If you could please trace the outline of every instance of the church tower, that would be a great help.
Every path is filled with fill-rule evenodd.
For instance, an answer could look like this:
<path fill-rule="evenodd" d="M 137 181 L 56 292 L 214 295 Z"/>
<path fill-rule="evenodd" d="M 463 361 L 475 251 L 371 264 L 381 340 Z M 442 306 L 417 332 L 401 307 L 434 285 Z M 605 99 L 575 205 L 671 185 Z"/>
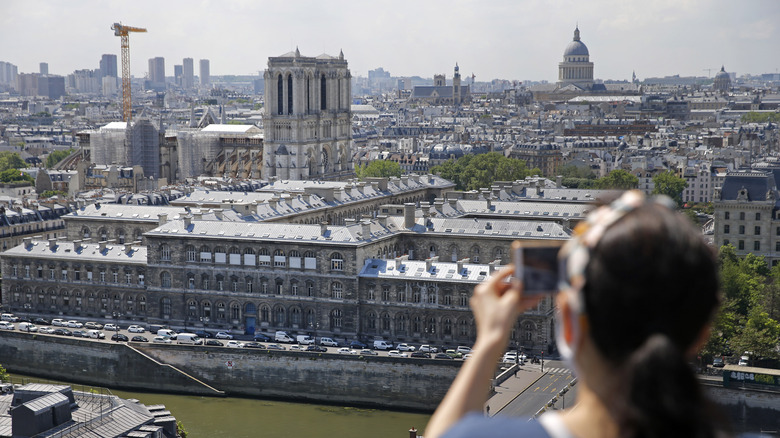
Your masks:
<path fill-rule="evenodd" d="M 590 90 L 593 86 L 593 64 L 589 59 L 589 52 L 587 47 L 580 39 L 580 31 L 576 26 L 573 39 L 565 49 L 563 62 L 559 62 L 559 87 L 564 87 L 570 84 L 574 85 L 585 90 Z"/>
<path fill-rule="evenodd" d="M 268 57 L 268 67 L 264 73 L 265 91 L 263 166 L 261 178 L 277 177 L 281 179 L 337 179 L 352 172 L 351 97 L 351 74 L 342 51 L 338 57 L 325 54 L 314 57 L 303 57 L 297 49 L 278 57 Z"/>
<path fill-rule="evenodd" d="M 454 67 L 453 84 L 453 104 L 458 105 L 462 103 L 461 92 L 461 77 L 458 64 L 456 62 L 456 66 Z"/>

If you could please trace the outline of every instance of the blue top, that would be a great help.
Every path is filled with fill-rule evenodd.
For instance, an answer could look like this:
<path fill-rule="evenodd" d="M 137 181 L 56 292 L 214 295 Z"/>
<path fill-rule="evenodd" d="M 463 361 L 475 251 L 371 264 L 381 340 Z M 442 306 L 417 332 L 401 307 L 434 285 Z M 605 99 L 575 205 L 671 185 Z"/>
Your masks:
<path fill-rule="evenodd" d="M 466 416 L 447 431 L 442 438 L 467 438 L 480 437 L 503 438 L 515 438 L 519 437 L 528 438 L 550 438 L 550 436 L 538 421 L 534 420 L 529 421 L 523 418 L 517 418 L 500 416 L 489 418 L 483 416 L 477 413 L 473 413 Z"/>

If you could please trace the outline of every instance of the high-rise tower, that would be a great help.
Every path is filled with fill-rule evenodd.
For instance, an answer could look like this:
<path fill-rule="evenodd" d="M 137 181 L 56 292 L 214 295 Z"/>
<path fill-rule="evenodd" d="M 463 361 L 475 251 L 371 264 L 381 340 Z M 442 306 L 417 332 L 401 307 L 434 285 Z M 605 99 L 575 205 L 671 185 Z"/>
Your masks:
<path fill-rule="evenodd" d="M 325 54 L 314 57 L 305 57 L 297 50 L 268 60 L 268 67 L 264 74 L 265 84 L 265 98 L 263 163 L 262 178 L 277 177 L 283 179 L 335 179 L 351 174 L 353 169 L 351 131 L 351 74 L 342 52 L 336 57 Z"/>
<path fill-rule="evenodd" d="M 182 84 L 181 84 L 184 89 L 190 89 L 194 87 L 194 62 L 192 58 L 184 58 L 182 65 Z"/>
<path fill-rule="evenodd" d="M 210 61 L 207 59 L 202 59 L 199 61 L 200 73 L 200 85 L 206 85 L 210 84 Z"/>

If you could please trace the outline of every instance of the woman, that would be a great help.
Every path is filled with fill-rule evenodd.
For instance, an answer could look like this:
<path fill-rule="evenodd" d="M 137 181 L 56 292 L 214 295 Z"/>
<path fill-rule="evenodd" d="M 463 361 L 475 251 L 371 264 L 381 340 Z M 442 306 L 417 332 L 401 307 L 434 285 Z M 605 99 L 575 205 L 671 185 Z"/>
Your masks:
<path fill-rule="evenodd" d="M 471 303 L 478 330 L 472 358 L 465 363 L 427 427 L 425 438 L 482 436 L 489 437 L 677 437 L 711 437 L 720 435 L 719 417 L 713 415 L 687 362 L 708 338 L 710 322 L 719 302 L 715 254 L 688 219 L 674 212 L 669 198 L 646 200 L 639 191 L 629 191 L 610 204 L 598 208 L 579 226 L 559 254 L 564 266 L 557 297 L 556 332 L 558 348 L 565 360 L 570 360 L 578 379 L 577 403 L 573 409 L 545 414 L 536 421 L 507 418 L 486 419 L 480 415 L 497 362 L 507 346 L 509 333 L 520 313 L 537 304 L 538 298 L 523 297 L 522 287 L 506 281 L 513 271 L 510 267 L 504 269 L 475 288 Z"/>

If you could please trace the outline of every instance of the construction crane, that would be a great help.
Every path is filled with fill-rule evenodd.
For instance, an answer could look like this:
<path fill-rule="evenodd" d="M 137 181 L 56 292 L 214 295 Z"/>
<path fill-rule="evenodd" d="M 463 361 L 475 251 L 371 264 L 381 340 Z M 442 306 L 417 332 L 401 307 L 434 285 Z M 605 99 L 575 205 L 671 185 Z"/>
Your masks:
<path fill-rule="evenodd" d="M 130 72 L 129 49 L 129 32 L 147 32 L 146 28 L 141 28 L 122 25 L 121 23 L 114 23 L 111 27 L 115 35 L 121 37 L 121 51 L 122 73 L 123 112 L 123 120 L 129 123 L 132 117 L 131 108 L 131 79 Z"/>

